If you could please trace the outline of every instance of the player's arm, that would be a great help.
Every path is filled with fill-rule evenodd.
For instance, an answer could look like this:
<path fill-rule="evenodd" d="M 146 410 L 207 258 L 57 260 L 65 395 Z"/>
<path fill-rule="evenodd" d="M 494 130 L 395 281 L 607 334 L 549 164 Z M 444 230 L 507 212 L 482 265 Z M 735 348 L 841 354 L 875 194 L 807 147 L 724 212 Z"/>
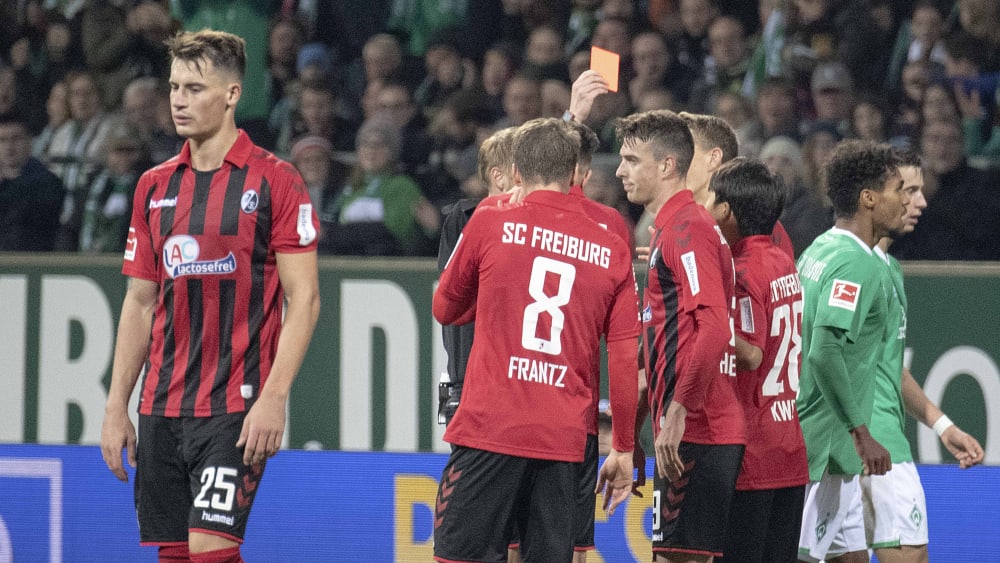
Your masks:
<path fill-rule="evenodd" d="M 237 447 L 244 447 L 244 461 L 247 465 L 262 461 L 267 456 L 273 456 L 280 448 L 285 424 L 287 401 L 291 387 L 307 351 L 320 310 L 317 255 L 315 250 L 298 253 L 275 253 L 279 278 L 284 292 L 287 305 L 271 370 L 257 400 L 246 415 Z"/>
<path fill-rule="evenodd" d="M 916 420 L 933 429 L 939 434 L 942 442 L 950 452 L 958 459 L 961 469 L 969 468 L 982 462 L 984 454 L 983 448 L 975 438 L 963 431 L 956 425 L 949 420 L 939 408 L 930 401 L 919 384 L 914 379 L 909 369 L 903 367 L 901 388 L 903 401 L 906 412 Z"/>
<path fill-rule="evenodd" d="M 637 378 L 637 389 L 638 387 L 634 435 L 633 466 L 637 471 L 635 480 L 633 484 L 633 494 L 642 497 L 639 488 L 645 485 L 646 479 L 645 472 L 645 452 L 640 440 L 642 430 L 650 411 L 648 397 L 648 385 L 646 377 L 646 370 L 641 364 L 641 354 Z"/>
<path fill-rule="evenodd" d="M 857 452 L 863 463 L 866 473 L 880 475 L 891 469 L 891 460 L 888 453 L 869 433 L 866 422 L 853 398 L 853 393 L 844 356 L 844 349 L 847 339 L 846 332 L 837 328 L 825 326 L 817 326 L 805 360 L 824 397 L 829 403 L 835 414 L 847 428 L 853 437 Z"/>
<path fill-rule="evenodd" d="M 607 342 L 608 357 L 609 391 L 612 413 L 612 450 L 600 470 L 596 491 L 604 490 L 603 508 L 611 515 L 619 504 L 627 499 L 632 489 L 633 479 L 633 455 L 636 405 L 638 397 L 638 390 L 636 374 L 638 370 L 637 357 L 637 344 L 635 338 L 626 338 Z"/>
<path fill-rule="evenodd" d="M 147 357 L 153 316 L 159 289 L 158 282 L 136 278 L 129 278 L 128 288 L 123 302 L 116 339 L 111 380 L 102 427 L 101 442 L 104 461 L 117 478 L 127 482 L 128 478 L 122 462 L 122 449 L 126 448 L 129 465 L 135 466 L 135 453 L 136 435 L 134 426 L 128 416 L 128 403 Z"/>
<path fill-rule="evenodd" d="M 469 233 L 475 231 L 475 216 L 470 220 L 471 228 L 467 226 L 459 238 L 443 270 L 432 300 L 432 312 L 436 320 L 443 325 L 461 325 L 474 321 L 476 314 L 476 300 L 478 293 L 478 273 L 475 267 L 468 262 L 473 258 L 475 242 L 471 242 Z"/>
<path fill-rule="evenodd" d="M 741 337 L 737 335 L 735 348 L 736 356 L 736 369 L 742 371 L 752 371 L 757 369 L 763 361 L 763 353 L 762 349 L 749 343 Z"/>

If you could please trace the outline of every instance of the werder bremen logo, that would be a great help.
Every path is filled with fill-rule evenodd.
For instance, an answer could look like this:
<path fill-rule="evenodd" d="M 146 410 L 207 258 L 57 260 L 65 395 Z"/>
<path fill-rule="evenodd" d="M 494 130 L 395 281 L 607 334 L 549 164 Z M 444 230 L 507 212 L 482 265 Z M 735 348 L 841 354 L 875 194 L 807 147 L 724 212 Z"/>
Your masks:
<path fill-rule="evenodd" d="M 825 518 L 823 521 L 819 523 L 815 529 L 817 541 L 820 541 L 824 537 L 827 530 L 827 522 Z"/>
<path fill-rule="evenodd" d="M 920 527 L 923 519 L 922 513 L 916 505 L 914 505 L 909 515 L 911 521 L 915 527 Z"/>

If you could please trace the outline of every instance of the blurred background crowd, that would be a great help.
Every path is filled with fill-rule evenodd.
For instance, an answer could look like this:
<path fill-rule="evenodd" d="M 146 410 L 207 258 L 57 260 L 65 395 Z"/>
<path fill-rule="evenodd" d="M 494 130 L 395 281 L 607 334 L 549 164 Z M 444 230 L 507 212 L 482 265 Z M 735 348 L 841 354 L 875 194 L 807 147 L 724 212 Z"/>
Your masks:
<path fill-rule="evenodd" d="M 459 198 L 484 196 L 486 188 L 476 175 L 478 144 L 496 130 L 542 116 L 560 117 L 569 106 L 572 82 L 589 66 L 589 46 L 598 46 L 622 55 L 621 90 L 598 98 L 586 122 L 602 140 L 586 195 L 621 211 L 631 225 L 641 224 L 642 209 L 628 204 L 614 172 L 618 162 L 613 120 L 633 112 L 657 109 L 715 114 L 737 131 L 742 155 L 760 158 L 783 178 L 790 192 L 782 219 L 798 251 L 833 223 L 820 178 L 824 161 L 839 140 L 858 137 L 916 149 L 924 158 L 928 206 L 916 231 L 891 247 L 901 259 L 1000 260 L 1000 175 L 1000 1 L 984 0 L 243 0 L 5 0 L 0 3 L 0 251 L 122 252 L 136 183 L 143 170 L 176 154 L 183 141 L 174 132 L 170 112 L 167 57 L 162 41 L 178 30 L 208 27 L 237 33 L 247 40 L 248 66 L 236 120 L 254 141 L 296 165 L 306 182 L 322 223 L 321 254 L 434 256 L 442 217 Z"/>

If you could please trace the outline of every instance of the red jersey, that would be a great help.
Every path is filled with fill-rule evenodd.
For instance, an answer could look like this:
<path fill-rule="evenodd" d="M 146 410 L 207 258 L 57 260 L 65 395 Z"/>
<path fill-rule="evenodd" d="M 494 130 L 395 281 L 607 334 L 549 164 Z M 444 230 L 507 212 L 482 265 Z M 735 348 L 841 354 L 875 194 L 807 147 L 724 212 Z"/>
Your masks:
<path fill-rule="evenodd" d="M 801 350 L 800 328 L 803 304 L 802 292 L 796 267 L 792 260 L 765 235 L 743 238 L 733 249 L 736 271 L 736 289 L 738 314 L 735 324 L 737 334 L 747 342 L 763 351 L 762 363 L 755 371 L 737 371 L 737 390 L 743 406 L 747 428 L 753 428 L 753 439 L 747 443 L 736 488 L 740 490 L 774 489 L 803 485 L 809 480 L 807 455 L 796 408 Z"/>
<path fill-rule="evenodd" d="M 589 199 L 585 195 L 581 186 L 573 185 L 568 194 L 578 198 L 588 217 L 623 240 L 630 250 L 632 248 L 631 235 L 623 217 L 617 210 Z M 599 393 L 594 395 L 592 412 L 588 422 L 589 426 L 589 433 L 596 436 L 599 430 Z M 599 356 L 597 356 L 592 367 L 593 385 L 599 390 L 601 369 Z"/>
<path fill-rule="evenodd" d="M 527 458 L 577 462 L 583 459 L 588 428 L 587 421 L 598 389 L 593 386 L 592 368 L 599 353 L 599 341 L 602 335 L 609 341 L 637 338 L 639 332 L 637 302 L 630 250 L 622 240 L 587 218 L 579 200 L 557 192 L 537 191 L 529 194 L 521 205 L 480 207 L 471 217 L 441 277 L 435 298 L 436 317 L 439 302 L 461 311 L 475 310 L 476 334 L 468 364 L 460 408 L 448 426 L 443 439 L 453 444 Z M 437 318 L 444 325 L 464 316 L 464 312 L 452 318 Z"/>
<path fill-rule="evenodd" d="M 795 261 L 795 256 L 794 249 L 790 238 L 786 230 L 780 220 L 775 223 L 772 232 L 771 239 L 774 245 L 786 253 L 788 257 Z"/>
<path fill-rule="evenodd" d="M 695 318 L 696 310 L 701 307 L 716 307 L 731 314 L 735 304 L 733 264 L 730 250 L 714 220 L 694 199 L 690 190 L 681 190 L 666 202 L 655 218 L 642 316 L 645 336 L 646 370 L 654 435 L 660 432 L 660 419 L 673 399 L 688 408 L 683 441 L 704 444 L 739 444 L 744 442 L 743 414 L 735 393 L 735 342 L 731 327 L 707 327 L 706 337 L 725 340 L 723 357 L 703 358 L 703 352 L 694 348 L 698 335 Z M 716 371 L 711 378 L 700 378 L 691 368 L 696 361 L 708 361 Z"/>
<path fill-rule="evenodd" d="M 277 272 L 275 252 L 291 253 L 315 250 L 318 221 L 301 177 L 292 166 L 252 143 L 242 130 L 219 170 L 203 172 L 192 169 L 189 143 L 185 143 L 179 155 L 147 171 L 138 182 L 122 271 L 125 275 L 159 283 L 160 288 L 153 319 L 151 342 L 140 398 L 139 412 L 148 415 L 205 417 L 248 410 L 266 381 L 277 347 L 284 298 Z"/>

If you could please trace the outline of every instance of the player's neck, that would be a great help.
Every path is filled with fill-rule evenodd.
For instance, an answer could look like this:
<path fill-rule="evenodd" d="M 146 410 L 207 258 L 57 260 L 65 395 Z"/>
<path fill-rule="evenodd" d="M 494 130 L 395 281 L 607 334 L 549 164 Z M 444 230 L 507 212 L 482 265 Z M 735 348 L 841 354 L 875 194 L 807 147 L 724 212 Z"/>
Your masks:
<path fill-rule="evenodd" d="M 687 189 L 683 180 L 679 181 L 674 181 L 664 182 L 656 193 L 656 196 L 644 207 L 654 218 L 658 215 L 661 208 L 675 195 Z"/>
<path fill-rule="evenodd" d="M 892 244 L 893 240 L 891 237 L 886 236 L 881 238 L 876 245 L 886 254 L 890 245 Z"/>
<path fill-rule="evenodd" d="M 190 138 L 189 143 L 192 166 L 196 171 L 208 171 L 215 170 L 221 167 L 226 155 L 235 143 L 239 135 L 238 129 L 233 124 L 223 128 L 209 137 L 201 139 Z"/>
<path fill-rule="evenodd" d="M 548 191 L 557 192 L 565 194 L 569 194 L 570 186 L 568 185 L 564 185 L 557 182 L 556 183 L 542 184 L 537 184 L 525 187 L 526 195 L 537 191 Z"/>
<path fill-rule="evenodd" d="M 838 218 L 835 223 L 835 226 L 841 229 L 846 230 L 854 234 L 870 248 L 874 247 L 883 236 L 875 232 L 875 227 L 870 218 L 861 216 L 861 214 L 857 214 L 849 218 Z"/>

